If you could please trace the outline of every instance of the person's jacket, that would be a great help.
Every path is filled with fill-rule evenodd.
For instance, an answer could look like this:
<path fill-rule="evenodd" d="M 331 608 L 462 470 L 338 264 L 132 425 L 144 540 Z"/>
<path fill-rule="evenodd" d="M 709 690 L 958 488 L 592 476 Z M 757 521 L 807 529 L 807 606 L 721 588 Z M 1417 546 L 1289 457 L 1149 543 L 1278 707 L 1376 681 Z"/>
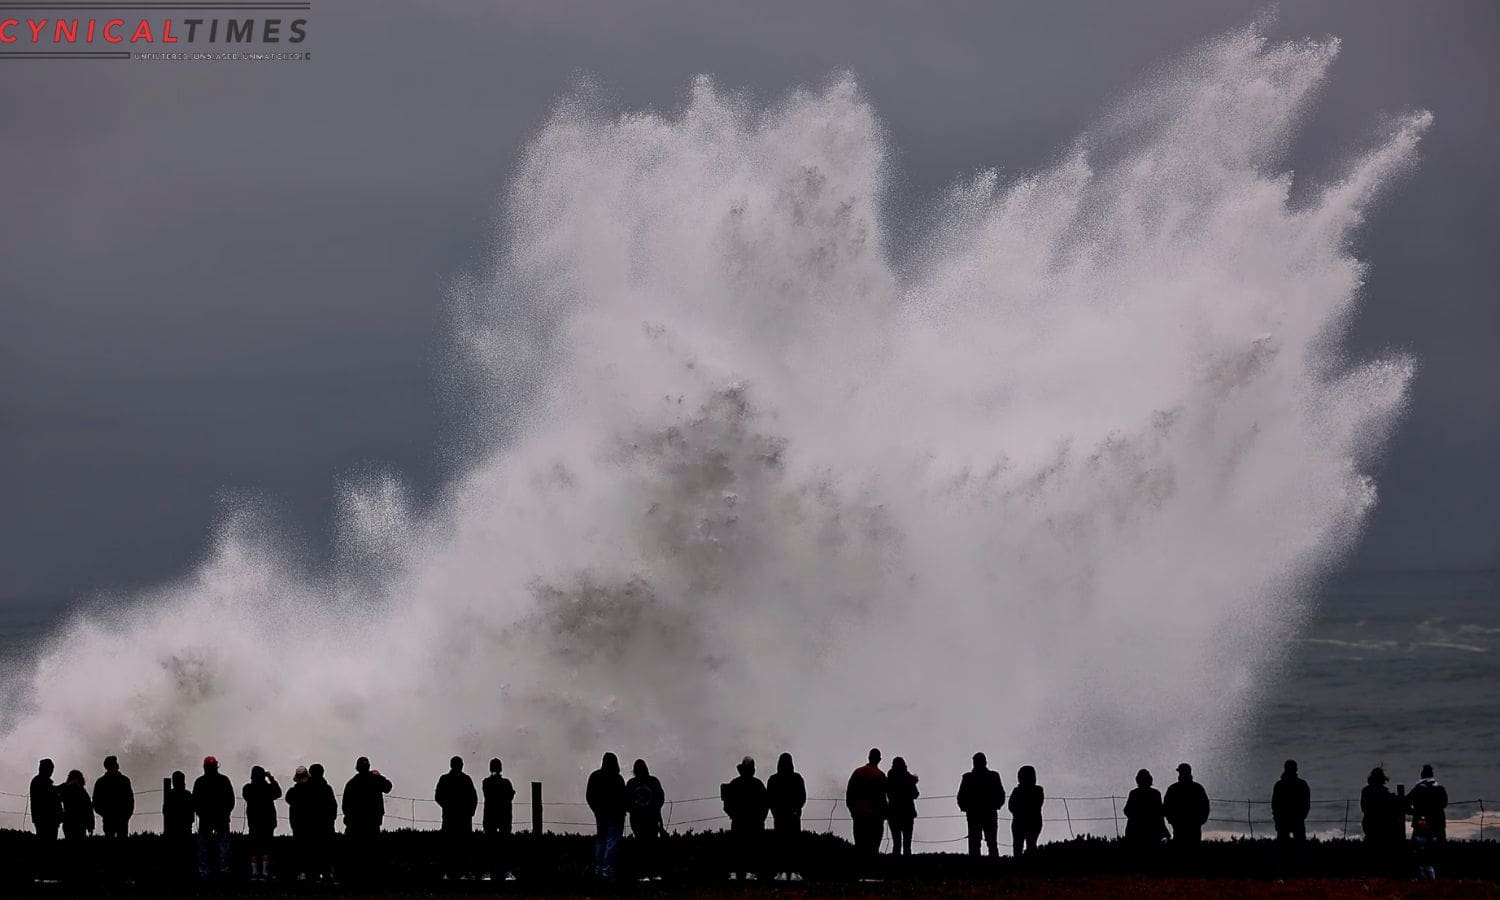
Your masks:
<path fill-rule="evenodd" d="M 763 827 L 769 809 L 767 789 L 760 779 L 752 775 L 742 774 L 723 786 L 721 792 L 725 814 L 730 817 L 732 825 L 756 827 Z"/>
<path fill-rule="evenodd" d="M 1414 822 L 1419 818 L 1425 818 L 1432 833 L 1437 836 L 1444 837 L 1446 829 L 1446 816 L 1445 809 L 1448 804 L 1448 796 L 1445 788 L 1430 777 L 1418 781 L 1406 797 L 1407 807 L 1411 814 Z"/>
<path fill-rule="evenodd" d="M 471 823 L 478 804 L 477 792 L 470 776 L 461 770 L 451 770 L 440 777 L 435 788 L 434 799 L 440 808 L 444 822 L 457 823 Z"/>
<path fill-rule="evenodd" d="M 1163 804 L 1164 815 L 1174 828 L 1197 829 L 1207 822 L 1210 812 L 1210 805 L 1205 789 L 1198 782 L 1178 780 L 1167 788 Z"/>
<path fill-rule="evenodd" d="M 886 775 L 885 787 L 887 816 L 892 820 L 903 821 L 914 819 L 917 815 L 915 801 L 919 795 L 917 778 L 909 771 L 898 771 L 894 770 Z"/>
<path fill-rule="evenodd" d="M 330 835 L 334 833 L 339 810 L 339 801 L 325 777 L 310 777 L 304 788 L 311 792 L 311 804 L 309 808 L 310 822 L 314 830 L 314 834 Z"/>
<path fill-rule="evenodd" d="M 874 763 L 867 763 L 852 772 L 846 788 L 846 805 L 852 816 L 860 817 L 884 816 L 886 801 L 886 775 Z"/>
<path fill-rule="evenodd" d="M 308 781 L 295 782 L 285 791 L 285 801 L 288 809 L 287 816 L 289 826 L 294 836 L 306 837 L 317 831 L 318 799 L 309 779 Z"/>
<path fill-rule="evenodd" d="M 346 784 L 342 800 L 345 827 L 379 826 L 384 814 L 384 795 L 391 791 L 392 783 L 383 776 L 370 771 L 356 773 Z"/>
<path fill-rule="evenodd" d="M 89 793 L 84 785 L 65 783 L 58 789 L 62 805 L 62 824 L 65 831 L 78 830 L 93 832 L 95 827 L 95 820 Z"/>
<path fill-rule="evenodd" d="M 62 822 L 62 807 L 58 787 L 54 785 L 50 777 L 39 774 L 31 779 L 29 791 L 29 798 L 32 821 L 39 828 L 55 827 Z"/>
<path fill-rule="evenodd" d="M 192 834 L 195 813 L 193 795 L 188 788 L 168 787 L 164 793 L 163 800 L 163 808 L 164 834 L 169 837 L 184 837 Z"/>
<path fill-rule="evenodd" d="M 508 827 L 512 824 L 513 816 L 512 804 L 515 796 L 515 790 L 510 781 L 501 774 L 493 774 L 483 779 L 482 786 L 484 798 L 484 807 L 483 826 L 487 829 Z"/>
<path fill-rule="evenodd" d="M 625 781 L 619 772 L 606 771 L 602 768 L 591 773 L 586 786 L 586 802 L 597 818 L 623 825 L 626 812 Z"/>
<path fill-rule="evenodd" d="M 1137 787 L 1130 792 L 1123 811 L 1127 821 L 1125 835 L 1125 839 L 1137 842 L 1159 842 L 1167 836 L 1162 796 L 1154 787 Z"/>
<path fill-rule="evenodd" d="M 807 799 L 804 779 L 801 774 L 794 771 L 788 772 L 778 771 L 770 776 L 767 782 L 768 802 L 770 813 L 776 818 L 799 817 Z"/>
<path fill-rule="evenodd" d="M 1271 803 L 1273 821 L 1280 823 L 1303 823 L 1310 812 L 1310 791 L 1306 782 L 1296 775 L 1284 774 L 1274 786 Z"/>
<path fill-rule="evenodd" d="M 1382 784 L 1368 784 L 1361 792 L 1360 805 L 1362 816 L 1362 831 L 1367 838 L 1382 840 L 1399 837 L 1404 830 L 1403 818 L 1400 800 Z"/>
<path fill-rule="evenodd" d="M 277 825 L 277 816 L 274 801 L 282 797 L 282 790 L 278 783 L 268 777 L 260 781 L 251 780 L 242 787 L 242 796 L 245 802 L 246 827 L 256 829 L 266 828 L 274 830 Z"/>
<path fill-rule="evenodd" d="M 633 776 L 625 785 L 628 810 L 632 823 L 646 826 L 661 822 L 661 811 L 665 803 L 664 789 L 656 776 L 648 774 Z"/>
<path fill-rule="evenodd" d="M 220 831 L 228 831 L 231 813 L 236 803 L 234 790 L 228 777 L 220 772 L 204 773 L 195 780 L 192 792 L 194 809 L 199 819 L 200 828 L 209 828 Z"/>
<path fill-rule="evenodd" d="M 1044 802 L 1044 789 L 1039 785 L 1018 784 L 1011 792 L 1007 807 L 1015 824 L 1025 828 L 1040 828 L 1042 824 L 1042 809 Z"/>
<path fill-rule="evenodd" d="M 93 809 L 103 821 L 108 822 L 127 819 L 132 816 L 134 809 L 134 797 L 130 779 L 122 773 L 116 771 L 105 773 L 96 779 L 93 795 Z"/>
<path fill-rule="evenodd" d="M 968 771 L 963 775 L 957 797 L 957 803 L 960 809 L 970 815 L 984 815 L 995 812 L 1004 806 L 1006 796 L 1000 776 L 997 771 L 986 768 Z"/>

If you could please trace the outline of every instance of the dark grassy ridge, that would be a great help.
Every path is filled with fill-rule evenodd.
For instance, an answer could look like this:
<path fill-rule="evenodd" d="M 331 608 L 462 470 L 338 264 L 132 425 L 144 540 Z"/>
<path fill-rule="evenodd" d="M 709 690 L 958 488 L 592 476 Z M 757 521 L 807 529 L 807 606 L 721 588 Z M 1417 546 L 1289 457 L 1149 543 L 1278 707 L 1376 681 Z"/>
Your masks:
<path fill-rule="evenodd" d="M 870 893 L 916 895 L 1031 891 L 1071 897 L 1075 889 L 1125 897 L 1137 891 L 1183 896 L 1205 892 L 1237 896 L 1305 895 L 1274 887 L 1282 876 L 1303 885 L 1359 884 L 1362 895 L 1373 896 L 1444 896 L 1409 880 L 1416 868 L 1403 852 L 1375 858 L 1361 841 L 1310 841 L 1304 865 L 1279 872 L 1273 840 L 1206 842 L 1192 866 L 1167 858 L 1144 871 L 1124 854 L 1118 842 L 1086 837 L 1043 845 L 1023 866 L 1008 858 L 976 865 L 960 853 L 929 853 L 902 860 L 882 858 L 877 869 L 861 873 L 851 844 L 831 835 L 806 833 L 802 850 L 807 881 L 797 886 L 765 881 L 735 887 L 726 881 L 732 847 L 727 833 L 676 834 L 660 842 L 662 882 L 636 883 L 636 845 L 628 838 L 621 851 L 622 881 L 613 886 L 591 879 L 592 840 L 591 836 L 518 833 L 512 840 L 517 882 L 441 882 L 442 836 L 432 831 L 384 832 L 378 843 L 377 873 L 362 883 L 346 864 L 336 888 L 290 881 L 294 851 L 289 837 L 275 841 L 277 880 L 272 883 L 249 883 L 245 836 L 233 836 L 234 879 L 200 887 L 190 875 L 193 848 L 178 849 L 179 869 L 173 872 L 169 845 L 158 835 L 141 834 L 113 844 L 96 837 L 70 845 L 60 841 L 50 865 L 40 855 L 41 846 L 30 833 L 0 830 L 0 894 L 7 896 L 151 896 L 201 894 L 210 896 L 359 895 L 437 896 L 487 893 L 564 895 L 625 893 L 695 895 L 706 893 L 774 892 L 789 895 L 856 896 Z M 1449 842 L 1436 862 L 1443 887 L 1458 889 L 1457 880 L 1467 880 L 1466 895 L 1500 897 L 1500 841 Z M 32 878 L 49 870 L 56 883 L 35 884 Z M 860 880 L 861 876 L 880 878 L 879 884 Z M 335 847 L 336 861 L 346 848 Z"/>

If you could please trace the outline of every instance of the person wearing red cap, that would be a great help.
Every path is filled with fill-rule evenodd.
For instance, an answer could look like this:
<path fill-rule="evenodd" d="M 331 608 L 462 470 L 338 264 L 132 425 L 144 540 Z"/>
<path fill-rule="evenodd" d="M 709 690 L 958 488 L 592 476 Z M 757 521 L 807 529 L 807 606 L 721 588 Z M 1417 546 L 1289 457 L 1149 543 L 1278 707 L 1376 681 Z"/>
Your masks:
<path fill-rule="evenodd" d="M 194 809 L 198 817 L 198 870 L 201 878 L 207 878 L 212 874 L 228 876 L 230 863 L 229 832 L 230 816 L 236 802 L 234 789 L 228 777 L 219 772 L 217 759 L 211 755 L 205 757 L 203 764 L 204 774 L 196 779 L 192 791 Z M 212 857 L 214 865 L 209 865 Z"/>

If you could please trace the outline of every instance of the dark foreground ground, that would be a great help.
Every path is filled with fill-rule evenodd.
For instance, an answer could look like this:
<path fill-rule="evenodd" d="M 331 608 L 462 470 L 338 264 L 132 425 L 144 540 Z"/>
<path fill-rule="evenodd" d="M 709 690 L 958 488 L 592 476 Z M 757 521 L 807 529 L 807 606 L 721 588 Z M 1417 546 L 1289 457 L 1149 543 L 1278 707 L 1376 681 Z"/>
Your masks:
<path fill-rule="evenodd" d="M 1085 838 L 1044 845 L 1024 866 L 1008 858 L 978 867 L 960 854 L 923 854 L 904 860 L 882 859 L 877 870 L 861 872 L 849 843 L 828 835 L 806 835 L 802 851 L 805 881 L 796 884 L 762 879 L 752 883 L 727 881 L 732 845 L 723 833 L 674 835 L 661 841 L 660 881 L 639 882 L 642 862 L 631 839 L 624 843 L 621 881 L 605 885 L 589 877 L 593 844 L 588 836 L 517 834 L 512 844 L 516 881 L 442 881 L 442 836 L 433 832 L 393 831 L 381 836 L 366 879 L 342 846 L 334 853 L 340 864 L 337 884 L 316 884 L 292 880 L 296 854 L 288 838 L 278 838 L 275 850 L 276 881 L 250 883 L 244 838 L 235 835 L 233 879 L 199 885 L 190 873 L 192 847 L 174 850 L 157 835 L 138 835 L 113 845 L 97 838 L 55 848 L 60 852 L 48 861 L 32 834 L 0 830 L 0 897 L 72 897 L 76 896 L 345 897 L 437 898 L 493 895 L 725 897 L 768 895 L 783 897 L 944 896 L 1135 897 L 1433 897 L 1500 898 L 1500 842 L 1450 842 L 1436 860 L 1438 882 L 1417 882 L 1415 863 L 1404 852 L 1373 856 L 1360 841 L 1311 842 L 1300 865 L 1281 864 L 1270 839 L 1206 843 L 1195 861 L 1160 859 L 1143 868 L 1113 841 Z"/>

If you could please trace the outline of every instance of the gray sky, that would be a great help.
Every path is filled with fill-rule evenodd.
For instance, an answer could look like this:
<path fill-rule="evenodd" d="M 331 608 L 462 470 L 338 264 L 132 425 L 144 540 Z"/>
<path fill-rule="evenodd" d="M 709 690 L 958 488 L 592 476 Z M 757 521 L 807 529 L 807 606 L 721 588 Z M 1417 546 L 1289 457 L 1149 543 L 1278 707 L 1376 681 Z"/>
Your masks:
<path fill-rule="evenodd" d="M 765 99 L 849 67 L 887 124 L 897 155 L 892 214 L 928 199 L 958 174 L 993 165 L 1013 173 L 1043 165 L 1129 85 L 1199 41 L 1252 20 L 1261 4 L 1196 0 L 1137 2 L 607 2 L 394 3 L 314 0 L 306 62 L 252 66 L 10 61 L 0 77 L 0 558 L 0 604 L 48 602 L 96 589 L 139 585 L 178 575 L 203 554 L 226 496 L 249 491 L 274 499 L 316 557 L 324 543 L 337 480 L 372 466 L 400 471 L 426 497 L 463 461 L 463 408 L 445 370 L 448 285 L 485 263 L 499 196 L 519 149 L 581 72 L 594 76 L 622 106 L 673 107 L 696 72 Z M 1500 4 L 1349 1 L 1284 3 L 1271 35 L 1343 38 L 1330 83 L 1288 160 L 1301 176 L 1325 174 L 1373 133 L 1385 114 L 1420 106 L 1436 113 L 1417 171 L 1382 203 L 1357 248 L 1374 267 L 1350 344 L 1355 356 L 1400 348 L 1420 358 L 1413 407 L 1379 473 L 1382 500 L 1355 565 L 1366 569 L 1499 567 L 1500 374 L 1495 160 L 1500 159 Z"/>

